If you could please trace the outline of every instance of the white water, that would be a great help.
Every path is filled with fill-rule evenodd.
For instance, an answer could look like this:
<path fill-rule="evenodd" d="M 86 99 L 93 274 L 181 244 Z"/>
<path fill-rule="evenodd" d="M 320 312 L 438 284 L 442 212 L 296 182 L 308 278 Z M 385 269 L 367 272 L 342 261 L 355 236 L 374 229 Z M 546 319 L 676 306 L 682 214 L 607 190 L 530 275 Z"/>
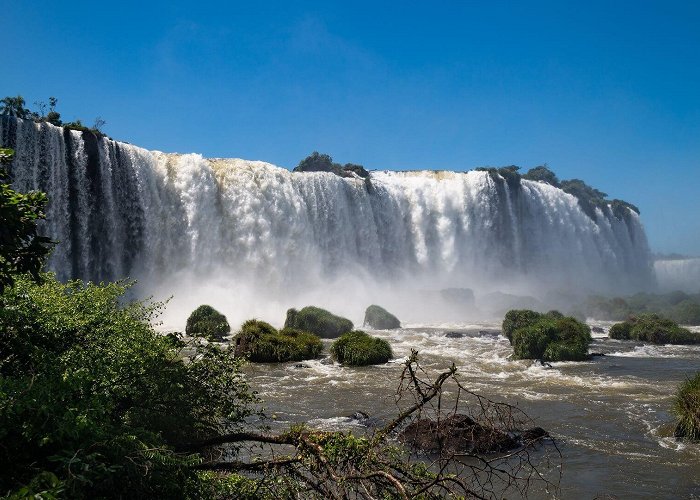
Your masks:
<path fill-rule="evenodd" d="M 483 293 L 498 290 L 514 293 L 542 294 L 551 290 L 626 292 L 648 287 L 653 281 L 647 238 L 635 212 L 620 221 L 606 208 L 594 221 L 581 210 L 575 198 L 547 184 L 525 181 L 513 188 L 484 172 L 372 172 L 370 183 L 360 178 L 341 178 L 328 173 L 294 173 L 267 163 L 234 159 L 206 159 L 196 154 L 166 154 L 104 139 L 91 141 L 87 134 L 8 118 L 0 120 L 0 141 L 17 150 L 12 170 L 14 186 L 20 190 L 39 189 L 48 192 L 50 202 L 45 232 L 60 242 L 49 264 L 61 276 L 98 280 L 131 277 L 143 280 L 141 293 L 161 297 L 176 294 L 165 320 L 176 327 L 200 302 L 208 302 L 225 312 L 233 322 L 256 316 L 280 323 L 287 307 L 314 304 L 330 307 L 357 320 L 371 301 L 392 307 L 408 319 L 419 319 L 427 306 L 419 291 L 466 286 Z"/>

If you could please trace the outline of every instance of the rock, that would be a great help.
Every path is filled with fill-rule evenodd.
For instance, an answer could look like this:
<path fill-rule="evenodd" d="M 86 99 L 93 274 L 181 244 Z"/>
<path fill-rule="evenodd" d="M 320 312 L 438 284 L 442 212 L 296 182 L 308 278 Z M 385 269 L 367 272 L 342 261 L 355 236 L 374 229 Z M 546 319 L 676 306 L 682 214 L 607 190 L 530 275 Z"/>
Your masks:
<path fill-rule="evenodd" d="M 302 363 L 298 363 L 294 365 L 294 368 L 299 369 L 306 369 L 311 368 L 310 366 Z"/>
<path fill-rule="evenodd" d="M 427 418 L 419 419 L 409 424 L 399 436 L 400 440 L 412 447 L 433 454 L 442 452 L 453 453 L 473 453 L 482 454 L 494 452 L 503 452 L 517 447 L 520 442 L 508 433 L 477 423 L 467 415 L 457 414 L 438 421 Z"/>
<path fill-rule="evenodd" d="M 401 328 L 401 324 L 397 317 L 378 305 L 370 305 L 366 310 L 364 320 L 364 326 L 368 326 L 373 329 L 379 330 L 394 329 Z"/>
<path fill-rule="evenodd" d="M 594 326 L 591 329 L 593 333 L 605 333 L 605 331 L 603 328 Z"/>
<path fill-rule="evenodd" d="M 445 337 L 448 338 L 461 338 L 465 337 L 465 334 L 461 332 L 449 331 L 445 333 Z"/>
<path fill-rule="evenodd" d="M 540 427 L 536 427 L 531 429 L 524 431 L 521 436 L 522 441 L 526 443 L 531 442 L 545 438 L 550 437 L 547 431 Z"/>
<path fill-rule="evenodd" d="M 186 334 L 195 337 L 202 337 L 211 341 L 222 341 L 224 337 L 230 333 L 231 328 L 225 316 L 209 305 L 201 305 L 191 313 L 186 322 Z"/>
<path fill-rule="evenodd" d="M 370 418 L 368 414 L 362 411 L 357 411 L 347 417 L 351 419 L 361 421 L 366 420 Z"/>
<path fill-rule="evenodd" d="M 312 306 L 307 306 L 298 311 L 292 308 L 287 311 L 287 315 L 284 327 L 310 332 L 322 338 L 336 338 L 353 330 L 353 323 L 347 319 L 333 314 L 326 310 Z"/>

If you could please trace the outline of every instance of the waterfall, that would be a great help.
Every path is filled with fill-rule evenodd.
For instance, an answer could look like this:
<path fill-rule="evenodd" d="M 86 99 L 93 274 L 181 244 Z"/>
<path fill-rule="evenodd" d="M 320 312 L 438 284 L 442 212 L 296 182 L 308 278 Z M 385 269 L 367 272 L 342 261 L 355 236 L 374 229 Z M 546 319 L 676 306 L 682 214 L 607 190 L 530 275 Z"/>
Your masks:
<path fill-rule="evenodd" d="M 264 162 L 235 159 L 208 159 L 196 154 L 167 154 L 42 123 L 5 117 L 0 120 L 0 143 L 17 151 L 10 173 L 16 190 L 44 190 L 50 198 L 43 232 L 59 242 L 48 263 L 61 279 L 75 277 L 95 281 L 128 277 L 140 279 L 144 287 L 186 274 L 192 287 L 209 279 L 223 283 L 222 288 L 265 290 L 270 296 L 299 297 L 303 292 L 335 282 L 334 293 L 350 293 L 349 284 L 364 283 L 367 290 L 390 286 L 395 290 L 458 287 L 479 289 L 526 290 L 630 291 L 648 287 L 654 281 L 646 236 L 637 214 L 631 211 L 619 220 L 608 207 L 597 208 L 595 221 L 583 212 L 575 198 L 548 184 L 524 180 L 514 185 L 488 172 L 415 171 L 411 172 L 374 171 L 369 179 L 343 178 L 326 172 L 296 173 Z"/>
<path fill-rule="evenodd" d="M 654 262 L 654 268 L 659 286 L 663 291 L 670 291 L 679 290 L 691 293 L 698 293 L 700 290 L 700 258 L 686 258 L 682 259 L 659 259 Z"/>

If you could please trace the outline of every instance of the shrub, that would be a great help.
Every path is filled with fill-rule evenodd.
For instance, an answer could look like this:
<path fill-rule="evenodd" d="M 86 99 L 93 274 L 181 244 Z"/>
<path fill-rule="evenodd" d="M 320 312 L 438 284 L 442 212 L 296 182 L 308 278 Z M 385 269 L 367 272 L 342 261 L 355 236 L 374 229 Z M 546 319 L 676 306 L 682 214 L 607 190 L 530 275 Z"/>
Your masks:
<path fill-rule="evenodd" d="M 542 313 L 524 309 L 522 310 L 511 310 L 506 313 L 502 326 L 503 333 L 508 339 L 512 346 L 513 342 L 512 337 L 514 331 L 519 328 L 532 325 L 544 316 Z"/>
<path fill-rule="evenodd" d="M 76 280 L 63 285 L 50 275 L 43 275 L 44 283 L 39 286 L 20 276 L 0 297 L 0 471 L 0 489 L 3 495 L 14 492 L 21 498 L 54 498 L 48 494 L 41 496 L 40 491 L 61 492 L 60 498 L 188 498 L 201 483 L 198 471 L 192 467 L 202 460 L 186 452 L 189 442 L 240 429 L 245 418 L 253 414 L 249 404 L 253 399 L 231 351 L 208 344 L 192 343 L 188 362 L 182 360 L 184 343 L 175 336 L 160 335 L 150 324 L 160 305 L 124 302 L 124 284 L 91 285 Z"/>
<path fill-rule="evenodd" d="M 389 343 L 385 340 L 373 337 L 362 331 L 353 331 L 344 334 L 333 343 L 331 347 L 331 352 L 334 358 L 340 363 L 355 366 L 361 366 L 386 363 L 392 358 L 393 354 Z"/>
<path fill-rule="evenodd" d="M 613 325 L 610 330 L 609 336 L 614 339 L 621 340 L 634 340 L 659 344 L 696 344 L 700 343 L 700 334 L 692 332 L 679 326 L 673 321 L 655 314 L 645 314 L 629 318 L 627 321 Z"/>
<path fill-rule="evenodd" d="M 313 333 L 322 338 L 336 338 L 353 329 L 353 324 L 350 320 L 335 315 L 326 310 L 312 306 L 308 306 L 298 311 L 292 308 L 288 310 L 284 328 L 292 328 Z"/>
<path fill-rule="evenodd" d="M 559 188 L 560 183 L 555 173 L 545 166 L 539 166 L 531 169 L 525 174 L 522 177 L 527 180 L 543 182 Z"/>
<path fill-rule="evenodd" d="M 186 334 L 192 336 L 200 336 L 210 340 L 217 341 L 221 340 L 230 333 L 231 328 L 225 316 L 209 305 L 201 305 L 191 313 L 186 323 Z"/>
<path fill-rule="evenodd" d="M 397 317 L 393 315 L 378 305 L 370 305 L 365 311 L 364 325 L 379 330 L 401 328 L 401 324 Z"/>
<path fill-rule="evenodd" d="M 674 402 L 673 411 L 678 419 L 675 432 L 675 436 L 681 438 L 686 438 L 694 440 L 700 440 L 700 371 L 692 379 L 688 379 L 680 385 Z"/>
<path fill-rule="evenodd" d="M 552 316 L 548 313 L 532 323 L 515 329 L 512 335 L 512 341 L 515 359 L 539 359 L 545 361 L 580 361 L 588 359 L 588 347 L 591 341 L 590 328 L 572 317 Z"/>
<path fill-rule="evenodd" d="M 322 344 L 319 338 L 314 334 L 290 328 L 278 331 L 266 322 L 255 320 L 248 320 L 242 326 L 235 338 L 236 355 L 246 355 L 251 362 L 276 362 L 299 361 L 318 357 L 322 349 Z"/>

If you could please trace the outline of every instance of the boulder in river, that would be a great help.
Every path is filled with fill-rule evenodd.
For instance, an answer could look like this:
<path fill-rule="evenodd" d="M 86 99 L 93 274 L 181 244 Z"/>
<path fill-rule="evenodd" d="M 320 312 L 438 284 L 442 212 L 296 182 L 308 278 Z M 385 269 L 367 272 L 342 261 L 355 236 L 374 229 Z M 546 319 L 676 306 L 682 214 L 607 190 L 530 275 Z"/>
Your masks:
<path fill-rule="evenodd" d="M 324 309 L 313 306 L 307 306 L 298 311 L 294 308 L 288 309 L 284 328 L 291 328 L 313 333 L 322 338 L 336 338 L 353 330 L 353 323 L 348 319 L 335 315 Z"/>
<path fill-rule="evenodd" d="M 377 305 L 370 305 L 366 310 L 364 320 L 364 325 L 376 330 L 384 330 L 401 328 L 401 324 L 397 317 L 390 313 L 385 309 Z"/>

